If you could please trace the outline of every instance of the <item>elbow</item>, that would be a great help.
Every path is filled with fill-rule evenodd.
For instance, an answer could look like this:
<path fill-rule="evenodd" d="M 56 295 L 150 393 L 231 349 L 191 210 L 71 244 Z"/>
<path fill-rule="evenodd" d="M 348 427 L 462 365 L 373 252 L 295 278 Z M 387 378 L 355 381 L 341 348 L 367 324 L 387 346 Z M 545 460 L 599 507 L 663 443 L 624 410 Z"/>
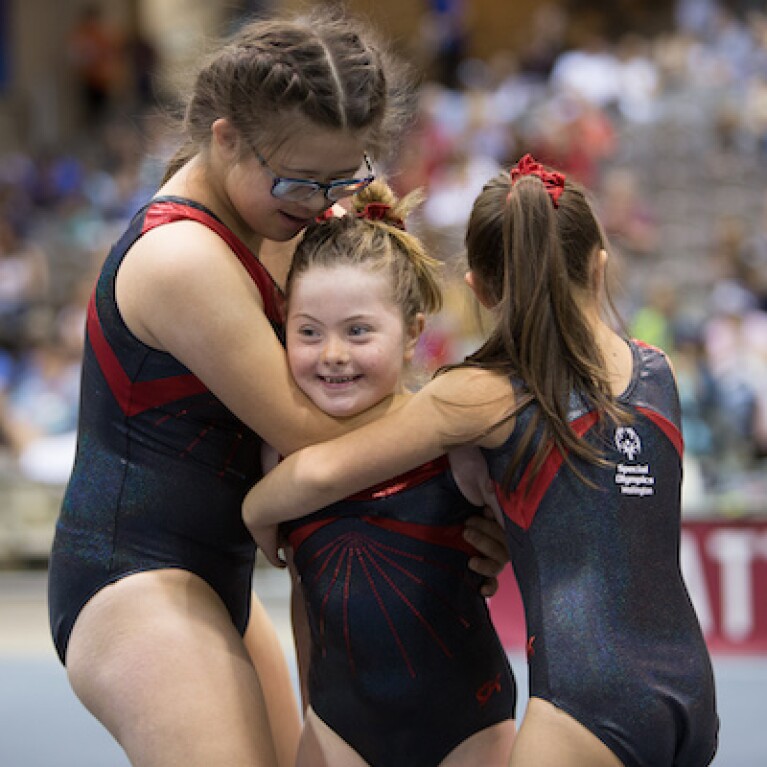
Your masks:
<path fill-rule="evenodd" d="M 309 446 L 291 457 L 292 464 L 291 483 L 296 492 L 296 499 L 301 507 L 295 511 L 303 514 L 310 513 L 317 510 L 330 503 L 340 499 L 339 490 L 341 483 L 342 476 L 341 468 L 337 465 L 329 451 L 318 447 Z"/>
<path fill-rule="evenodd" d="M 244 499 L 242 507 L 242 519 L 251 532 L 267 525 L 276 524 L 303 516 L 339 499 L 336 489 L 339 485 L 339 468 L 324 455 L 321 461 L 310 446 L 287 458 L 251 489 Z"/>
<path fill-rule="evenodd" d="M 256 529 L 270 523 L 263 517 L 260 499 L 260 488 L 257 484 L 249 491 L 244 500 L 242 506 L 242 518 L 245 525 L 252 535 Z"/>

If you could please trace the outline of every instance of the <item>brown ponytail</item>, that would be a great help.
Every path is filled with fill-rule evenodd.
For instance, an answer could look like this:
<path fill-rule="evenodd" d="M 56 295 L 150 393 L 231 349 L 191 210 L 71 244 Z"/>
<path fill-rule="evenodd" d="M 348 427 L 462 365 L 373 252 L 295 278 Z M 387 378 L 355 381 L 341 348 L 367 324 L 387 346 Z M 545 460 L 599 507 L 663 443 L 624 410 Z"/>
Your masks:
<path fill-rule="evenodd" d="M 543 435 L 533 459 L 533 474 L 539 469 L 551 448 L 557 448 L 569 459 L 573 455 L 599 464 L 603 460 L 598 448 L 577 436 L 567 419 L 572 394 L 581 395 L 586 405 L 621 422 L 627 418 L 612 396 L 604 361 L 576 298 L 576 292 L 591 293 L 594 257 L 607 244 L 583 188 L 568 179 L 556 205 L 540 177 L 528 174 L 512 182 L 508 174 L 503 172 L 487 184 L 473 206 L 466 237 L 469 265 L 489 298 L 496 303 L 497 324 L 485 344 L 465 361 L 469 365 L 505 372 L 520 383 L 518 410 L 532 402 L 538 406 L 520 442 L 506 480 L 512 476 L 532 442 L 536 430 L 542 423 Z"/>

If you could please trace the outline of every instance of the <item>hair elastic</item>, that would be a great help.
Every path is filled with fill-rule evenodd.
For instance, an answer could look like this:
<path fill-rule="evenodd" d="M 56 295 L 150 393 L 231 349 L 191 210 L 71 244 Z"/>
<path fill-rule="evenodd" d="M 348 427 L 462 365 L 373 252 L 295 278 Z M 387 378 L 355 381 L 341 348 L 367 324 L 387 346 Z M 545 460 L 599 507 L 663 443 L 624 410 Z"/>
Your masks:
<path fill-rule="evenodd" d="M 368 202 L 362 210 L 357 212 L 356 217 L 362 219 L 373 221 L 382 221 L 405 231 L 404 221 L 400 218 L 389 215 L 392 208 L 391 204 L 380 202 Z"/>
<path fill-rule="evenodd" d="M 522 177 L 532 175 L 536 176 L 541 179 L 553 203 L 555 208 L 557 208 L 559 199 L 565 187 L 566 176 L 559 172 L 547 170 L 542 164 L 535 160 L 531 154 L 526 153 L 510 171 L 511 182 L 512 186 Z M 511 193 L 511 191 L 507 197 L 507 203 Z"/>

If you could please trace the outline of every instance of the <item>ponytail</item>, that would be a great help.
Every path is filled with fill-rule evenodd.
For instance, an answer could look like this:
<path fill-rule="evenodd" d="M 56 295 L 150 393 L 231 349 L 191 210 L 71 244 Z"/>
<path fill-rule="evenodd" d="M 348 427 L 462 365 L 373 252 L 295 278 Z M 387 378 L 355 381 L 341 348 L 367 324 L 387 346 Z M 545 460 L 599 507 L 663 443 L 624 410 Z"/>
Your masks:
<path fill-rule="evenodd" d="M 536 430 L 542 425 L 543 437 L 535 448 L 532 470 L 533 477 L 552 449 L 558 449 L 569 462 L 573 456 L 600 464 L 605 462 L 598 448 L 576 435 L 568 420 L 572 395 L 580 396 L 589 407 L 622 423 L 627 418 L 612 396 L 604 361 L 577 299 L 576 291 L 593 291 L 592 278 L 595 255 L 606 243 L 583 188 L 561 176 L 561 187 L 537 172 L 501 174 L 486 185 L 473 207 L 466 237 L 469 265 L 490 298 L 496 303 L 497 324 L 485 344 L 465 361 L 467 365 L 502 371 L 513 377 L 519 390 L 515 414 L 532 402 L 537 405 L 521 439 L 505 479 L 508 483 L 532 444 Z"/>

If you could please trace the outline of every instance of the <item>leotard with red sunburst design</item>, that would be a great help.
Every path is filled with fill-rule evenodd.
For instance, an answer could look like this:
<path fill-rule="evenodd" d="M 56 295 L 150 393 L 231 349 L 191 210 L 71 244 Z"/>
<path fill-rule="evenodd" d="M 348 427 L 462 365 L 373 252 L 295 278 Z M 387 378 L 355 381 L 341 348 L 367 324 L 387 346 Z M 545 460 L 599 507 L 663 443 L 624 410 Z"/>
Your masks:
<path fill-rule="evenodd" d="M 311 704 L 316 714 L 371 764 L 380 767 L 400 767 L 403 763 L 428 767 L 439 764 L 455 746 L 479 730 L 514 717 L 516 687 L 507 657 L 498 639 L 479 588 L 479 579 L 466 565 L 476 551 L 463 541 L 464 522 L 479 511 L 464 498 L 454 480 L 445 457 L 389 482 L 286 525 L 303 589 L 312 639 L 309 685 Z"/>
<path fill-rule="evenodd" d="M 73 624 L 86 601 L 104 586 L 134 572 L 161 568 L 181 568 L 199 575 L 216 590 L 242 633 L 249 618 L 255 545 L 241 518 L 241 503 L 248 490 L 260 477 L 260 438 L 231 413 L 185 366 L 168 353 L 157 351 L 140 342 L 123 323 L 115 298 L 115 277 L 127 251 L 145 232 L 177 220 L 194 220 L 212 229 L 229 245 L 260 290 L 267 316 L 277 331 L 280 317 L 277 288 L 254 254 L 207 209 L 186 199 L 166 197 L 156 199 L 138 212 L 105 261 L 88 309 L 76 460 L 58 519 L 49 570 L 49 611 L 54 642 L 63 663 Z"/>

